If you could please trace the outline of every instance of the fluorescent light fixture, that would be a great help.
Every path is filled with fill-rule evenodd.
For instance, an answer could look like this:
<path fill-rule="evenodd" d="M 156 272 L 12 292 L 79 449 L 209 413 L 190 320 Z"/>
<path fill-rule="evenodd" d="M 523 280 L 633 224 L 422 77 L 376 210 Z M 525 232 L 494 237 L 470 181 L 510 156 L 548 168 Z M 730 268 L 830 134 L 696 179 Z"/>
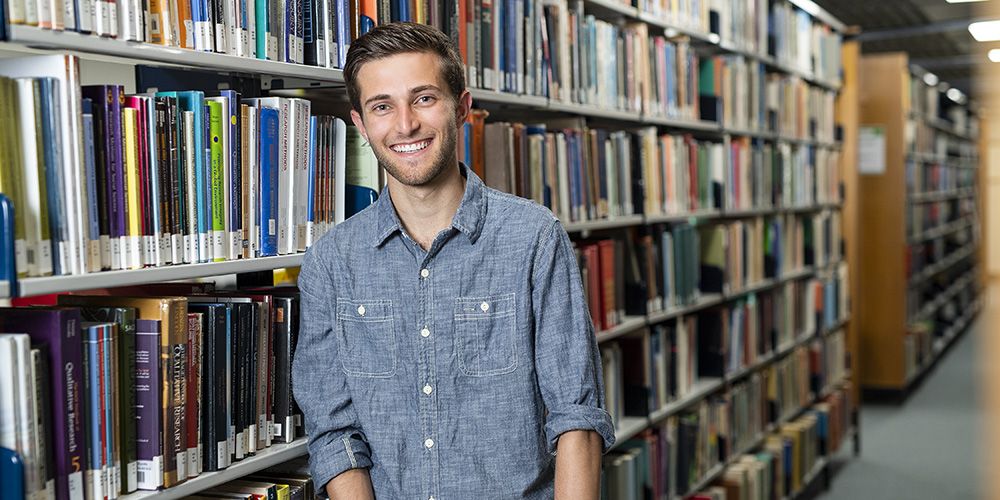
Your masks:
<path fill-rule="evenodd" d="M 947 3 L 968 3 L 984 1 L 985 0 L 946 0 Z"/>
<path fill-rule="evenodd" d="M 978 41 L 983 42 L 1000 40 L 1000 20 L 992 20 L 990 21 L 983 21 L 971 23 L 968 28 L 971 35 Z"/>
<path fill-rule="evenodd" d="M 951 100 L 959 104 L 964 96 L 964 95 L 959 89 L 955 88 L 951 88 L 946 92 L 946 96 Z"/>
<path fill-rule="evenodd" d="M 991 49 L 988 53 L 988 57 L 990 61 L 995 62 L 1000 62 L 1000 49 Z"/>
<path fill-rule="evenodd" d="M 938 77 L 932 73 L 927 73 L 923 76 L 923 80 L 925 84 L 932 87 L 938 85 L 939 81 Z"/>

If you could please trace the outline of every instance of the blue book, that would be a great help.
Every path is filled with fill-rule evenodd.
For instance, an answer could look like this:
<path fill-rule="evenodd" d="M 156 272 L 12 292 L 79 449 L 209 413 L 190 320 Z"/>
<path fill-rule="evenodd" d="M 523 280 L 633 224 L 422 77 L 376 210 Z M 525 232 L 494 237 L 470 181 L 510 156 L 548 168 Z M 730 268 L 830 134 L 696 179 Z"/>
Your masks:
<path fill-rule="evenodd" d="M 16 285 L 16 275 L 14 249 L 14 206 L 10 199 L 5 195 L 0 192 L 0 281 L 5 281 L 9 283 L 11 296 L 17 296 Z"/>
<path fill-rule="evenodd" d="M 100 241 L 99 211 L 98 206 L 94 127 L 93 102 L 85 97 L 82 101 L 82 117 L 85 176 L 87 195 L 88 217 L 88 238 L 90 243 Z"/>
<path fill-rule="evenodd" d="M 208 244 L 207 237 L 209 213 L 204 202 L 207 185 L 206 174 L 206 169 L 209 164 L 205 161 L 206 156 L 204 152 L 208 146 L 205 141 L 206 127 L 205 129 L 204 93 L 200 91 L 188 91 L 172 92 L 158 92 L 156 96 L 171 97 L 176 97 L 180 110 L 193 112 L 194 163 L 196 200 L 196 206 L 187 208 L 195 210 L 197 234 L 191 236 L 191 244 L 195 254 L 198 258 L 194 261 L 201 262 L 207 261 L 206 248 Z M 203 154 L 197 154 L 200 150 Z"/>
<path fill-rule="evenodd" d="M 503 17 L 505 29 L 505 48 L 504 52 L 506 64 L 506 90 L 509 92 L 517 92 L 517 29 L 519 22 L 523 23 L 523 19 L 520 19 L 516 16 L 518 0 L 506 0 L 505 8 L 500 12 Z"/>
<path fill-rule="evenodd" d="M 335 22 L 334 31 L 337 42 L 339 68 L 343 68 L 346 63 L 346 58 L 347 52 L 350 46 L 350 30 L 348 12 L 348 0 L 333 0 L 335 4 Z"/>
<path fill-rule="evenodd" d="M 276 108 L 260 107 L 260 156 L 259 160 L 260 204 L 259 220 L 260 236 L 259 247 L 261 256 L 272 256 L 277 255 L 277 239 L 278 197 L 277 188 L 278 184 L 279 140 L 279 112 Z"/>
<path fill-rule="evenodd" d="M 19 455 L 13 450 L 6 448 L 0 448 L 0 498 L 9 499 L 20 499 L 25 497 L 24 486 L 24 466 Z M 2 7 L 0 7 L 0 12 L 2 12 Z M 0 23 L 1 26 L 6 23 Z"/>
<path fill-rule="evenodd" d="M 315 184 L 317 168 L 317 116 L 310 116 L 309 123 L 309 137 L 307 195 L 306 210 L 306 225 L 307 223 L 306 235 L 307 247 L 313 243 L 313 230 L 315 223 Z"/>
<path fill-rule="evenodd" d="M 464 154 L 462 161 L 467 166 L 471 166 L 472 162 L 472 130 L 471 123 L 465 122 L 462 126 Z"/>
<path fill-rule="evenodd" d="M 412 21 L 409 9 L 409 0 L 394 0 L 392 6 L 390 19 L 394 22 L 408 22 Z"/>
<path fill-rule="evenodd" d="M 258 59 L 267 59 L 267 48 L 269 12 L 268 0 L 253 0 L 255 3 L 255 24 L 256 36 L 255 40 L 256 50 L 255 57 Z"/>
<path fill-rule="evenodd" d="M 45 177 L 47 188 L 50 233 L 53 243 L 52 247 L 53 257 L 53 275 L 67 274 L 70 269 L 64 269 L 66 249 L 69 239 L 69 230 L 67 221 L 63 220 L 64 208 L 62 195 L 63 191 L 62 187 L 63 179 L 61 169 L 61 154 L 57 137 L 59 119 L 55 100 L 56 82 L 54 78 L 39 78 L 44 151 Z"/>

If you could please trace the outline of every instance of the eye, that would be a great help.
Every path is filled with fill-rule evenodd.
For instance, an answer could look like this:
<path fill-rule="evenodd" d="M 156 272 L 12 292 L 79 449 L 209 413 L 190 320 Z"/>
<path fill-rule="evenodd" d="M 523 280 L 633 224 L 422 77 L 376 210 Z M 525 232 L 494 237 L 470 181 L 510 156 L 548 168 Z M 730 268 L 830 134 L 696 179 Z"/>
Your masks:
<path fill-rule="evenodd" d="M 436 99 L 434 96 L 430 95 L 424 95 L 417 98 L 417 103 L 422 104 L 428 104 L 433 103 Z"/>
<path fill-rule="evenodd" d="M 383 103 L 384 104 L 378 104 L 372 107 L 372 111 L 378 113 L 380 113 L 385 112 L 389 110 L 389 106 L 388 105 Z"/>

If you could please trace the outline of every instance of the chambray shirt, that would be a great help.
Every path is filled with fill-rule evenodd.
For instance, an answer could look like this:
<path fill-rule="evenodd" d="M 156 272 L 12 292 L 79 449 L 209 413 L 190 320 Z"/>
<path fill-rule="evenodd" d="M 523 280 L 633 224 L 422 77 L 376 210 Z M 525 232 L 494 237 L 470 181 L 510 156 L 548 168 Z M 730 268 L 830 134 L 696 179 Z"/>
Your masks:
<path fill-rule="evenodd" d="M 579 269 L 568 236 L 552 213 L 538 204 L 488 188 L 466 166 L 460 166 L 466 179 L 465 193 L 450 227 L 440 232 L 426 252 L 404 232 L 386 188 L 376 203 L 334 228 L 307 252 L 298 280 L 301 291 L 301 327 L 293 365 L 294 396 L 305 416 L 312 476 L 319 489 L 337 474 L 353 468 L 368 468 L 378 499 L 468 499 L 553 498 L 556 438 L 568 430 L 594 430 L 602 436 L 604 452 L 615 442 L 611 418 L 605 410 L 600 355 L 582 289 Z"/>

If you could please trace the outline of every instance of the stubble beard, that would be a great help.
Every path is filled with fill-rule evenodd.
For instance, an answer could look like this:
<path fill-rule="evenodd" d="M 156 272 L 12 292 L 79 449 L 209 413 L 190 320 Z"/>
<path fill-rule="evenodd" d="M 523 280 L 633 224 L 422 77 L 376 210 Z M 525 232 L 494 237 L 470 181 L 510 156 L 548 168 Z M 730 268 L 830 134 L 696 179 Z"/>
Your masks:
<path fill-rule="evenodd" d="M 442 144 L 438 145 L 436 156 L 432 159 L 430 168 L 423 172 L 397 164 L 389 158 L 390 153 L 384 151 L 385 146 L 373 147 L 372 149 L 380 166 L 385 169 L 387 173 L 402 184 L 413 187 L 426 185 L 437 179 L 444 170 L 451 166 L 456 151 L 457 135 L 457 130 L 449 126 L 441 136 Z"/>

